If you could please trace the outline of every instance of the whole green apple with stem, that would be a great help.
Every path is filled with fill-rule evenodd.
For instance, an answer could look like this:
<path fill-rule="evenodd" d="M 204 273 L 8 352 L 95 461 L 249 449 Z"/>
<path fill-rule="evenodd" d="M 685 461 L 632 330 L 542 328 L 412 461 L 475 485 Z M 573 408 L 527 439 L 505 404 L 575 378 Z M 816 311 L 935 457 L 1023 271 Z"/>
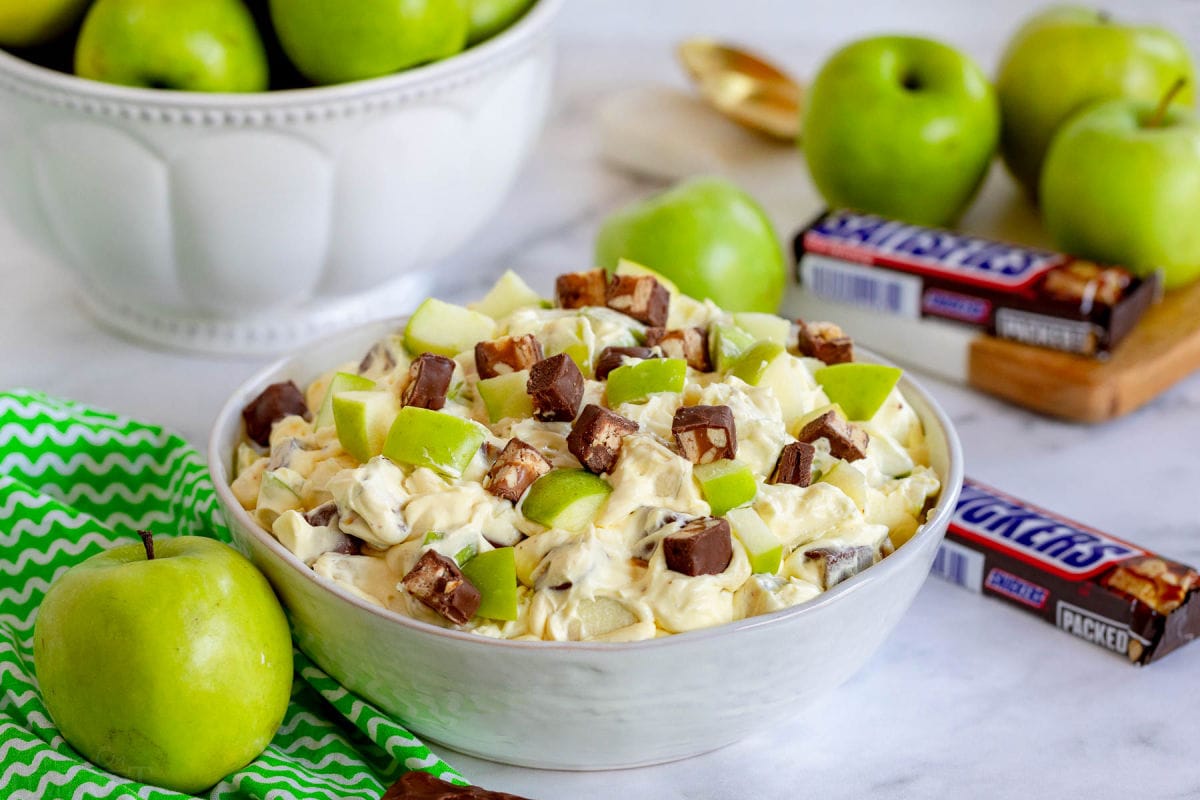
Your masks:
<path fill-rule="evenodd" d="M 1001 152 L 1009 171 L 1035 197 L 1044 158 L 1056 131 L 1068 118 L 1088 105 L 1108 99 L 1126 98 L 1155 103 L 1179 76 L 1187 78 L 1189 86 L 1175 98 L 1182 103 L 1193 104 L 1193 67 L 1185 45 L 1171 32 L 1152 26 L 1127 26 L 1113 21 L 1105 12 L 1078 6 L 1056 6 L 1031 17 L 1014 35 L 1002 57 L 996 84 L 1002 114 Z"/>
<path fill-rule="evenodd" d="M 822 66 L 809 91 L 805 109 L 802 148 L 814 183 L 830 206 L 847 207 L 927 225 L 951 225 L 970 203 L 987 173 L 999 136 L 999 114 L 995 93 L 981 69 L 966 56 L 944 44 L 929 39 L 905 36 L 884 36 L 859 40 L 839 50 Z"/>
<path fill-rule="evenodd" d="M 0 0 L 0 46 L 16 48 L 32 47 L 43 44 L 63 33 L 81 17 L 90 0 Z"/>
<path fill-rule="evenodd" d="M 161 539 L 156 543 L 143 531 L 143 543 L 111 548 L 73 567 L 55 581 L 40 605 L 34 631 L 34 662 L 44 702 L 63 738 L 89 760 L 117 774 L 185 793 L 197 793 L 256 758 L 273 738 L 287 708 L 293 683 L 292 645 L 287 620 L 269 584 L 253 565 L 233 549 L 213 539 L 187 536 Z"/>
<path fill-rule="evenodd" d="M 1067 252 L 1104 263 L 1122 264 L 1143 276 L 1161 267 L 1166 289 L 1178 288 L 1200 278 L 1200 120 L 1194 112 L 1171 104 L 1172 95 L 1182 90 L 1182 78 L 1173 91 L 1164 96 L 1158 105 L 1132 100 L 1115 100 L 1086 109 L 1068 121 L 1055 137 L 1046 158 L 1041 180 L 1041 202 L 1044 224 L 1057 246 Z"/>
<path fill-rule="evenodd" d="M 266 53 L 248 8 L 238 0 L 97 0 L 86 16 L 75 50 L 75 71 L 81 77 L 130 86 L 212 92 L 262 92 L 269 86 Z"/>

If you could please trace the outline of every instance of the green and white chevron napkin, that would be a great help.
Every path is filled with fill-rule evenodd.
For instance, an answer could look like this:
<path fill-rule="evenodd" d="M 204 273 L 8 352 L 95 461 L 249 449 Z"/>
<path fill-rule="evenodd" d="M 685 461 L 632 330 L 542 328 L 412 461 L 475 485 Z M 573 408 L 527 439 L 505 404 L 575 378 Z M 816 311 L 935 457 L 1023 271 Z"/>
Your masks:
<path fill-rule="evenodd" d="M 74 403 L 27 391 L 0 393 L 0 796 L 9 800 L 128 797 L 149 798 L 182 797 L 178 793 L 121 779 L 85 761 L 58 733 L 43 704 L 34 673 L 32 657 L 33 626 L 38 605 L 52 581 L 71 566 L 114 545 L 138 541 L 136 529 L 152 529 L 156 534 L 205 535 L 230 541 L 204 462 L 186 441 L 159 428 Z M 290 798 L 342 800 L 375 800 L 403 771 L 422 770 L 457 783 L 463 780 L 400 724 L 346 690 L 297 652 L 294 689 L 286 717 L 269 747 L 259 758 L 212 789 L 208 797 L 231 800 Z"/>

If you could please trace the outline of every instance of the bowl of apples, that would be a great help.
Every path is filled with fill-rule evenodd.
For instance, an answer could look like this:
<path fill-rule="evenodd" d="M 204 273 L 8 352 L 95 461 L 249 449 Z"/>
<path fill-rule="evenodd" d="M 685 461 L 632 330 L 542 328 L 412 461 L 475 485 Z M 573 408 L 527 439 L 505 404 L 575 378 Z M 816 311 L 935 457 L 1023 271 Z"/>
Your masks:
<path fill-rule="evenodd" d="M 553 63 L 550 29 L 563 0 L 420 0 L 414 3 L 357 2 L 353 11 L 319 0 L 196 0 L 168 4 L 134 0 L 106 0 L 40 3 L 0 0 L 0 201 L 18 229 L 74 271 L 82 301 L 102 323 L 158 345 L 225 353 L 275 353 L 329 330 L 396 312 L 417 287 L 425 287 L 430 267 L 465 243 L 498 207 L 535 142 L 547 110 Z"/>

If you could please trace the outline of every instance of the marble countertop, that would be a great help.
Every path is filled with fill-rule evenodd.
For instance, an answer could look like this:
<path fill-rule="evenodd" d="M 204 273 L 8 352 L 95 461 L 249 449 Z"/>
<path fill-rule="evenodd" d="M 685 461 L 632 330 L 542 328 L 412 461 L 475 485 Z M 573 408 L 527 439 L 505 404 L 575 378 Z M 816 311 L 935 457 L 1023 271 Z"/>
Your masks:
<path fill-rule="evenodd" d="M 610 773 L 547 772 L 503 766 L 448 752 L 445 757 L 476 783 L 537 798 L 675 797 L 697 799 L 812 795 L 825 798 L 1012 797 L 1200 797 L 1200 761 L 1192 751 L 1200 715 L 1200 645 L 1140 669 L 1009 607 L 931 578 L 891 637 L 855 678 L 790 722 L 720 751 L 669 765 Z M 1200 565 L 1196 487 L 1200 479 L 1200 373 L 1130 416 L 1096 428 L 1053 421 L 933 378 L 925 380 L 954 420 L 963 441 L 969 474 L 1021 497 L 1186 562 Z M 605 213 L 657 186 L 610 170 L 599 162 L 592 110 L 617 87 L 644 80 L 679 82 L 667 46 L 679 36 L 671 26 L 651 19 L 637 42 L 621 47 L 588 26 L 601 11 L 572 9 L 566 21 L 555 107 L 540 147 L 504 208 L 474 242 L 440 269 L 439 294 L 451 299 L 475 296 L 504 268 L 519 269 L 544 291 L 558 272 L 588 265 L 595 228 Z M 173 428 L 202 448 L 219 405 L 263 361 L 193 356 L 149 349 L 99 329 L 81 310 L 67 272 L 31 247 L 0 217 L 0 390 L 24 386 L 98 405 Z M 781 40 L 773 48 L 794 68 L 808 68 L 827 48 L 793 48 Z M 971 34 L 990 58 L 1005 32 L 976 20 Z M 696 15 L 710 26 L 717 4 L 705 1 Z M 758 33 L 752 13 L 745 34 Z M 722 702 L 718 691 L 701 702 Z"/>

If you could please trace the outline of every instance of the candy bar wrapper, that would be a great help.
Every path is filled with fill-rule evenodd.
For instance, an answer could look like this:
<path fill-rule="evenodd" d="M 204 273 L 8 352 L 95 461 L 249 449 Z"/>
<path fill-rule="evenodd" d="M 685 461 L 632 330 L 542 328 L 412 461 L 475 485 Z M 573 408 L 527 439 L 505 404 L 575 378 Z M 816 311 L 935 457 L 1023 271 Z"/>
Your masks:
<path fill-rule="evenodd" d="M 945 539 L 934 561 L 933 573 L 969 589 L 1000 599 L 1038 616 L 1077 637 L 1127 657 L 1132 663 L 1142 665 L 1158 659 L 1200 636 L 1200 575 L 1192 568 L 1007 495 L 968 478 L 964 485 Z"/>
<path fill-rule="evenodd" d="M 796 235 L 794 242 L 798 280 L 807 292 L 827 300 L 909 318 L 936 317 L 976 327 L 998 337 L 1102 359 L 1125 337 L 1161 292 L 1161 277 L 1156 273 L 1144 280 L 1119 267 L 1100 265 L 1055 252 L 1009 244 L 845 210 L 826 211 Z"/>

